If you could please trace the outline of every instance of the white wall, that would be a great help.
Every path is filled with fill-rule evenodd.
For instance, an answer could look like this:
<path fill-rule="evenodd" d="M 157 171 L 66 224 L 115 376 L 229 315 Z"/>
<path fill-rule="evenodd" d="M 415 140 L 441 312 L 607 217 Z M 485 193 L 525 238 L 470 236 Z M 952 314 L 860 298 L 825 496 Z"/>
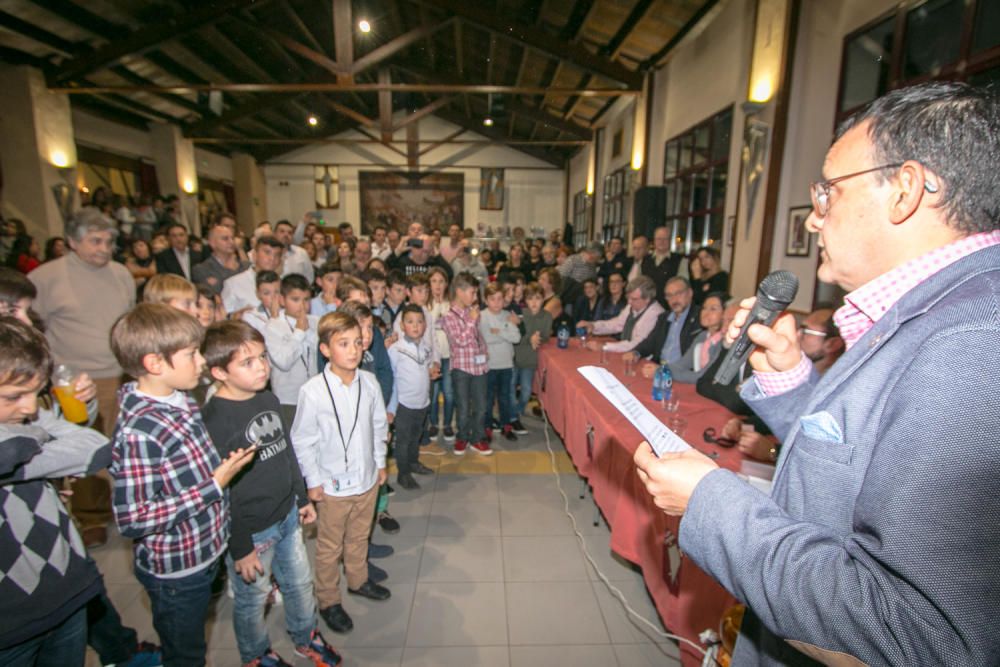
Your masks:
<path fill-rule="evenodd" d="M 502 226 L 540 227 L 559 230 L 568 218 L 564 203 L 564 171 L 516 150 L 499 146 L 443 145 L 420 157 L 418 171 L 437 170 L 464 175 L 464 204 L 465 226 L 475 228 L 479 222 L 493 227 Z M 299 220 L 304 213 L 315 209 L 313 165 L 326 164 L 339 166 L 340 190 L 340 207 L 323 212 L 327 226 L 350 221 L 359 232 L 360 214 L 359 171 L 383 168 L 406 170 L 406 157 L 380 144 L 343 145 L 318 143 L 281 156 L 263 167 L 267 183 L 267 215 L 270 220 Z M 506 186 L 504 208 L 500 211 L 479 211 L 480 167 L 504 167 Z M 435 117 L 427 117 L 418 121 L 420 140 L 443 139 L 460 128 Z M 459 140 L 485 141 L 484 137 L 470 131 L 457 136 Z M 339 134 L 337 138 L 367 138 L 354 131 Z M 393 139 L 405 142 L 405 130 L 399 130 Z M 405 143 L 399 143 L 397 147 L 405 151 Z M 356 166 L 362 163 L 372 164 L 368 167 Z"/>
<path fill-rule="evenodd" d="M 842 0 L 836 3 L 802 2 L 791 94 L 787 133 L 781 176 L 771 269 L 786 269 L 795 273 L 800 279 L 800 290 L 791 308 L 804 311 L 811 309 L 816 282 L 815 274 L 818 263 L 816 239 L 812 238 L 810 255 L 806 257 L 785 257 L 789 208 L 809 205 L 809 183 L 819 179 L 825 154 L 832 140 L 844 36 L 894 8 L 897 3 L 892 0 Z"/>

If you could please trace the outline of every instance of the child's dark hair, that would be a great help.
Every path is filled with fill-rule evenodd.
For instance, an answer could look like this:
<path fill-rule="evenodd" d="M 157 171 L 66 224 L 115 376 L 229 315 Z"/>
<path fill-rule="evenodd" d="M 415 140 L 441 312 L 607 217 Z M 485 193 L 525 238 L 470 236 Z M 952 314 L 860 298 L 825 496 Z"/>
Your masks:
<path fill-rule="evenodd" d="M 376 269 L 368 269 L 360 274 L 359 278 L 367 284 L 373 281 L 380 282 L 386 282 L 387 278 L 383 272 Z"/>
<path fill-rule="evenodd" d="M 214 304 L 216 303 L 216 294 L 211 287 L 203 283 L 198 283 L 196 286 L 197 294 L 199 298 L 206 298 Z"/>
<path fill-rule="evenodd" d="M 390 288 L 396 285 L 401 285 L 406 286 L 407 279 L 403 271 L 395 269 L 389 272 L 386 279 L 387 285 Z"/>
<path fill-rule="evenodd" d="M 294 290 L 306 291 L 311 293 L 310 285 L 306 277 L 300 274 L 290 274 L 281 279 L 280 292 L 282 296 L 286 296 Z"/>
<path fill-rule="evenodd" d="M 424 312 L 422 307 L 415 304 L 407 304 L 403 306 L 398 315 L 401 320 L 406 314 L 410 313 L 414 313 L 419 314 L 424 319 Z"/>
<path fill-rule="evenodd" d="M 205 332 L 197 319 L 186 313 L 164 304 L 141 303 L 117 320 L 111 330 L 111 349 L 117 360 L 127 374 L 137 378 L 147 374 L 142 359 L 149 354 L 159 354 L 169 365 L 171 356 L 180 350 L 192 346 L 200 346 Z"/>
<path fill-rule="evenodd" d="M 4 304 L 10 306 L 16 306 L 19 301 L 26 298 L 34 300 L 37 296 L 37 290 L 32 282 L 22 273 L 14 269 L 6 267 L 0 267 L 0 304 Z"/>
<path fill-rule="evenodd" d="M 479 288 L 479 282 L 470 272 L 462 272 L 457 274 L 450 284 L 451 298 L 454 298 L 457 290 L 471 287 Z"/>
<path fill-rule="evenodd" d="M 257 245 L 266 245 L 278 249 L 283 249 L 285 248 L 284 244 L 273 235 L 265 235 L 260 237 L 257 241 Z"/>
<path fill-rule="evenodd" d="M 411 289 L 415 287 L 422 286 L 429 287 L 429 276 L 425 273 L 420 272 L 409 275 L 406 279 L 406 285 L 407 289 Z"/>
<path fill-rule="evenodd" d="M 261 333 L 245 322 L 238 320 L 227 320 L 211 324 L 207 329 L 201 347 L 201 351 L 208 368 L 226 368 L 232 361 L 236 353 L 244 346 L 252 342 L 256 342 L 264 346 L 265 342 Z"/>
<path fill-rule="evenodd" d="M 15 318 L 7 316 L 0 316 L 0 385 L 19 385 L 37 378 L 47 379 L 51 375 L 53 364 L 47 341 L 41 332 Z"/>
<path fill-rule="evenodd" d="M 277 273 L 273 271 L 259 271 L 255 277 L 255 285 L 258 289 L 263 284 L 267 284 L 277 282 L 281 280 Z"/>
<path fill-rule="evenodd" d="M 342 268 L 338 259 L 335 259 L 324 262 L 315 272 L 315 277 L 320 278 L 331 273 L 342 273 Z"/>

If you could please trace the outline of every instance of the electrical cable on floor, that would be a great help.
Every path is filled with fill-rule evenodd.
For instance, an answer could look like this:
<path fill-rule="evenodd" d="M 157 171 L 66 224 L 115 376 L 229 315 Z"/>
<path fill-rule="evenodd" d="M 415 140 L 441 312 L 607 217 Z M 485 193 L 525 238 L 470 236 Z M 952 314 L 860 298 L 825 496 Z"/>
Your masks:
<path fill-rule="evenodd" d="M 549 432 L 549 424 L 546 413 L 543 408 L 542 415 L 545 429 L 545 440 L 551 463 L 552 471 L 556 480 L 557 487 L 564 501 L 564 511 L 571 520 L 574 532 L 583 551 L 584 556 L 596 572 L 600 580 L 619 601 L 630 616 L 645 625 L 659 637 L 680 641 L 692 647 L 703 657 L 709 658 L 710 652 L 696 643 L 684 637 L 663 631 L 632 608 L 622 592 L 612 584 L 608 578 L 600 569 L 588 550 L 584 537 L 578 528 L 575 516 L 570 511 L 568 497 L 561 484 L 561 476 L 559 472 L 554 450 L 552 449 Z M 710 664 L 714 664 L 714 660 Z"/>

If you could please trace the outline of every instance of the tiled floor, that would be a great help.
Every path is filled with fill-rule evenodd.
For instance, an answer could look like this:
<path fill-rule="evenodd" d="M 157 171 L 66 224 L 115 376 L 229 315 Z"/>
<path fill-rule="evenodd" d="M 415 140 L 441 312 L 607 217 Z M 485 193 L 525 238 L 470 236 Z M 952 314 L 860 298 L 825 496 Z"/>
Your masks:
<path fill-rule="evenodd" d="M 388 536 L 376 527 L 374 541 L 394 546 L 396 554 L 377 563 L 389 572 L 390 601 L 378 603 L 347 596 L 344 605 L 355 621 L 355 631 L 342 637 L 322 627 L 325 635 L 343 653 L 345 665 L 462 667 L 669 666 L 678 664 L 675 645 L 651 640 L 647 629 L 632 622 L 586 561 L 556 486 L 540 420 L 524 419 L 531 434 L 509 444 L 502 440 L 494 457 L 423 457 L 424 462 L 439 469 L 436 476 L 419 478 L 424 488 L 412 493 L 398 488 L 389 509 L 402 525 L 400 533 Z M 556 436 L 551 439 L 572 513 L 596 562 L 642 616 L 659 623 L 638 572 L 609 552 L 607 526 L 593 527 L 593 501 L 579 499 L 580 483 Z M 132 576 L 130 546 L 119 536 L 93 554 L 106 578 L 110 594 L 126 623 L 136 627 L 141 638 L 155 640 L 147 597 Z M 217 599 L 208 626 L 209 664 L 215 667 L 239 667 L 232 624 L 232 600 L 224 596 Z M 287 659 L 295 664 L 280 605 L 268 617 L 274 647 Z M 90 654 L 87 667 L 99 665 L 96 655 Z M 306 541 L 311 554 L 314 540 Z"/>

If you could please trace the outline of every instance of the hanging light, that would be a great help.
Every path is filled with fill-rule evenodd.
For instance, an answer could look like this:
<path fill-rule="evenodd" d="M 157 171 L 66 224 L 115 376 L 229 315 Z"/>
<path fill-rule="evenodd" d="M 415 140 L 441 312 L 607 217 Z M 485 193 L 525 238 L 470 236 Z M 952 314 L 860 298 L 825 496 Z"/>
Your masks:
<path fill-rule="evenodd" d="M 483 119 L 483 125 L 487 127 L 492 127 L 494 123 L 493 119 L 488 116 Z"/>
<path fill-rule="evenodd" d="M 363 33 L 369 33 L 371 30 L 371 25 L 369 21 L 365 19 L 361 19 L 358 24 L 359 30 Z"/>
<path fill-rule="evenodd" d="M 310 115 L 307 120 L 307 121 L 310 126 L 314 127 L 318 125 L 318 119 L 315 115 Z"/>

